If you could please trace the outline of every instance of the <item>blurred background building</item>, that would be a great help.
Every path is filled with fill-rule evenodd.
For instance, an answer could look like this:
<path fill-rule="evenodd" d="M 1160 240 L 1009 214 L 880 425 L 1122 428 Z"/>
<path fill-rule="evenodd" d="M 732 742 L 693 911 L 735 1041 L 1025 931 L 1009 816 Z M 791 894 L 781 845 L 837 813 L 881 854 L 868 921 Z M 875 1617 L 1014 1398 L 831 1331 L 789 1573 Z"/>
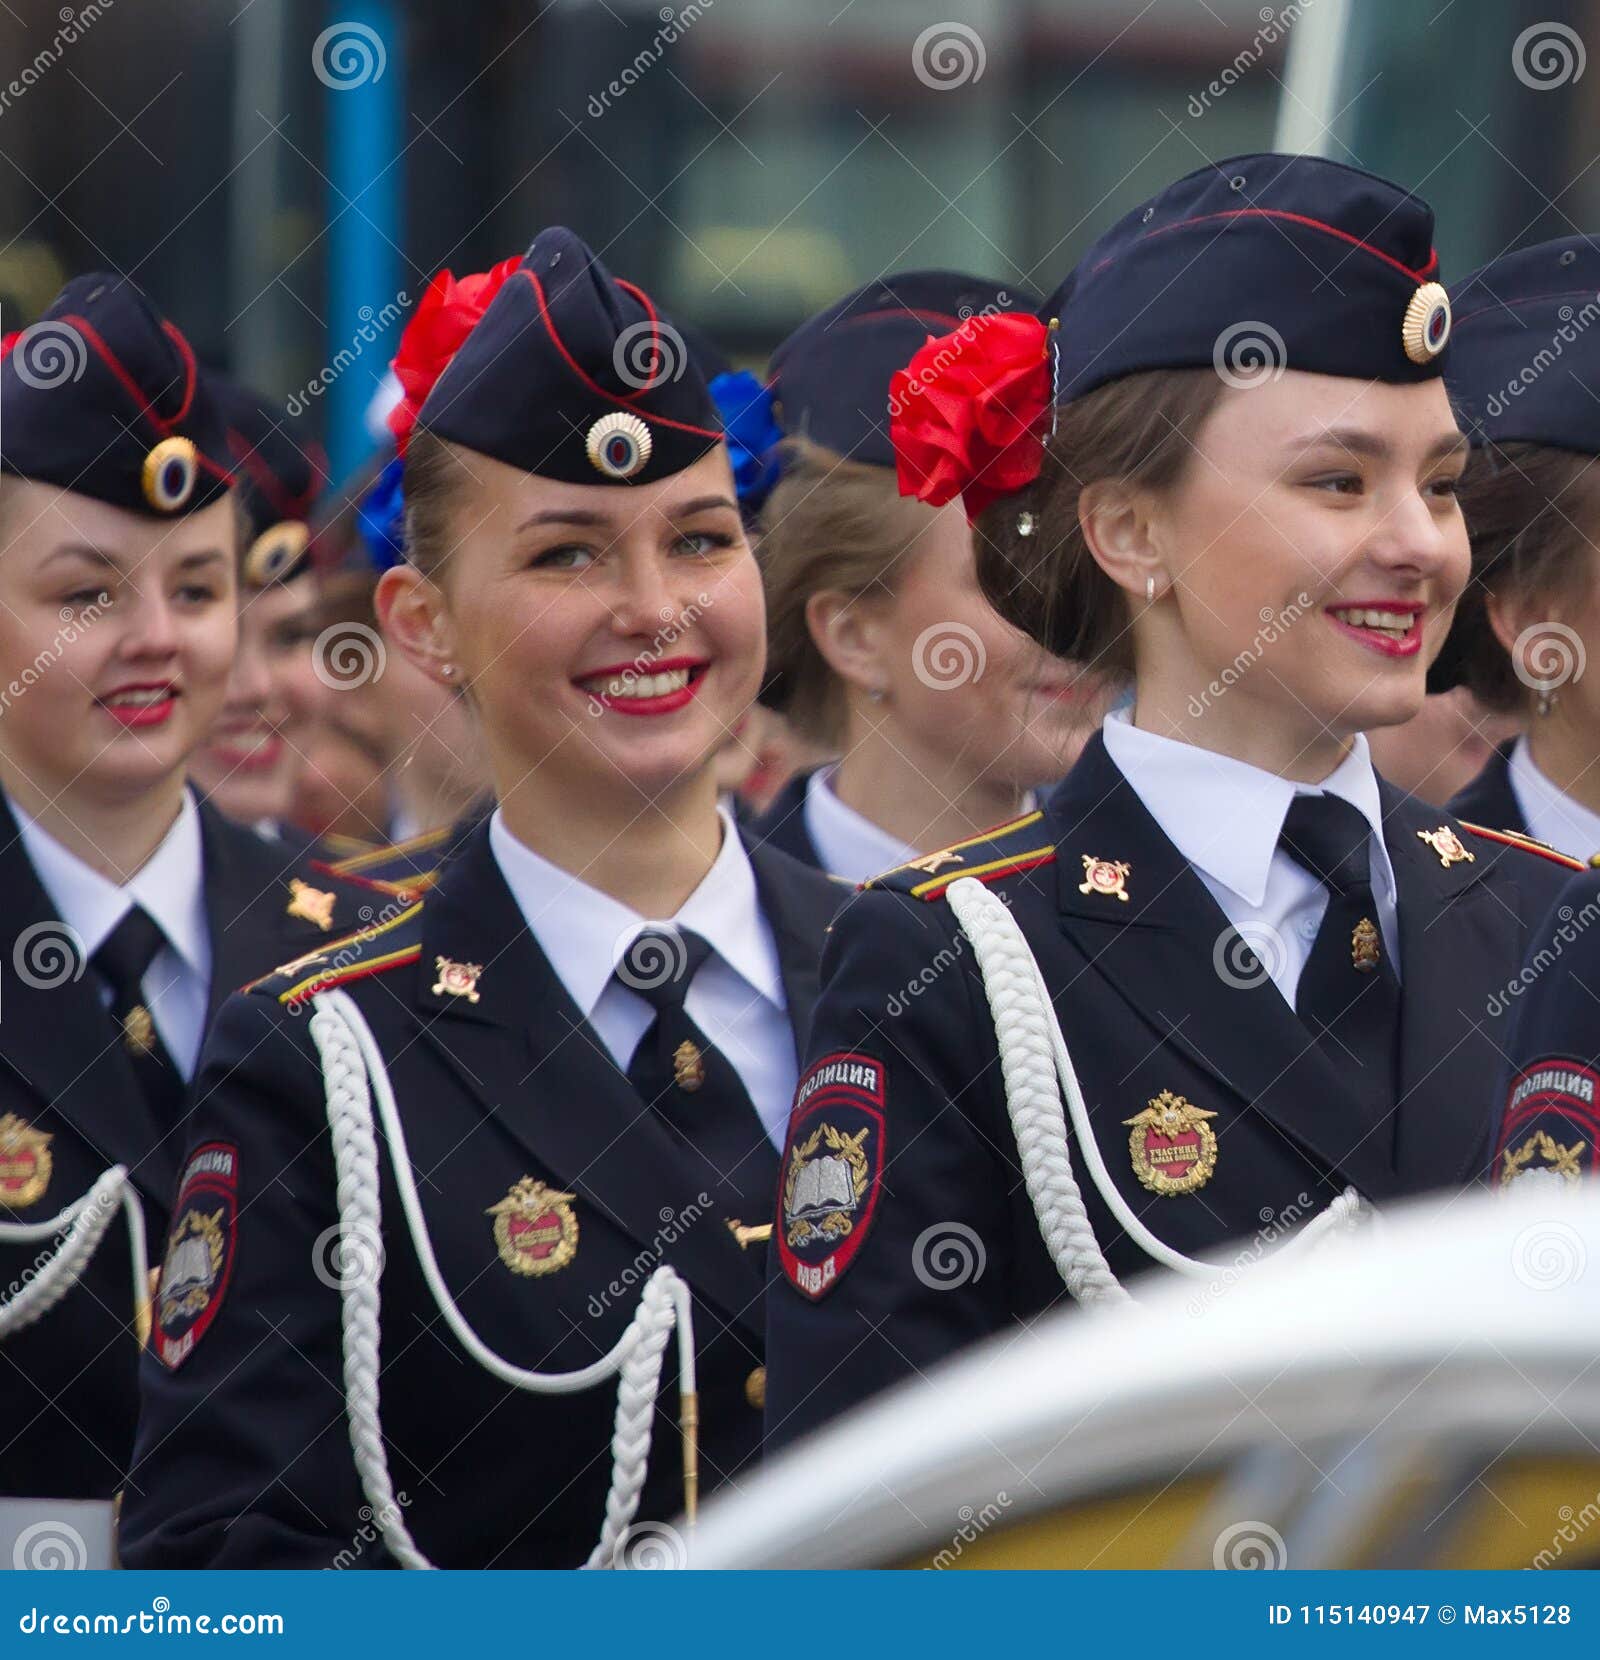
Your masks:
<path fill-rule="evenodd" d="M 757 363 L 798 319 L 876 271 L 952 263 L 1049 291 L 1088 241 L 1134 201 L 1203 161 L 1274 144 L 1341 157 L 1419 188 L 1436 204 L 1447 276 L 1507 247 L 1600 223 L 1593 112 L 1600 73 L 1585 79 L 1585 40 L 1600 42 L 1600 5 L 1543 0 L 1299 0 L 1272 6 L 1236 0 L 647 0 L 8 0 L 0 8 L 0 313 L 8 329 L 30 320 L 69 273 L 95 267 L 127 271 L 183 322 L 200 351 L 302 408 L 344 473 L 366 452 L 360 421 L 405 315 L 437 268 L 476 269 L 523 247 L 542 223 L 565 222 L 739 359 Z"/>

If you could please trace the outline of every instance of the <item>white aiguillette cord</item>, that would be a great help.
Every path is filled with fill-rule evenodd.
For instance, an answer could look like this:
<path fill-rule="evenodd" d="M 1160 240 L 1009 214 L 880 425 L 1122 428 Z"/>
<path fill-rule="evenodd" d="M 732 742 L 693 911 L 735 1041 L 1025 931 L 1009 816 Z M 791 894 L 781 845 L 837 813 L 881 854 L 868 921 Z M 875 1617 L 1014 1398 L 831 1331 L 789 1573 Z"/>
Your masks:
<path fill-rule="evenodd" d="M 1126 1233 L 1157 1262 L 1187 1276 L 1213 1278 L 1226 1267 L 1186 1257 L 1156 1238 L 1127 1204 L 1110 1177 L 1090 1122 L 1079 1082 L 1039 966 L 1018 923 L 1003 902 L 974 877 L 963 877 L 951 883 L 945 895 L 973 949 L 993 1016 L 1007 1103 L 1026 1185 L 1046 1245 L 1074 1300 L 1087 1304 L 1128 1301 L 1129 1296 L 1108 1265 L 1089 1220 L 1073 1170 L 1062 1097 L 1063 1086 L 1077 1141 L 1099 1194 Z M 1348 1231 L 1370 1213 L 1351 1187 L 1271 1254 L 1303 1249 L 1335 1231 Z"/>
<path fill-rule="evenodd" d="M 137 1331 L 142 1346 L 149 1333 L 150 1301 L 146 1231 L 142 1206 L 125 1166 L 116 1165 L 103 1172 L 88 1192 L 49 1219 L 33 1223 L 0 1222 L 0 1243 L 31 1244 L 65 1233 L 60 1245 L 21 1288 L 0 1300 L 0 1340 L 42 1318 L 76 1284 L 97 1251 L 120 1205 L 126 1219 L 129 1237 Z"/>
<path fill-rule="evenodd" d="M 632 1321 L 609 1353 L 584 1368 L 565 1373 L 543 1373 L 515 1367 L 492 1351 L 468 1324 L 443 1281 L 424 1219 L 392 1085 L 382 1053 L 360 1010 L 346 992 L 336 989 L 315 994 L 311 1033 L 321 1056 L 336 1172 L 341 1235 L 345 1241 L 381 1240 L 380 1169 L 372 1107 L 372 1085 L 412 1243 L 435 1303 L 463 1348 L 492 1375 L 516 1388 L 542 1394 L 572 1394 L 619 1374 L 618 1398 L 613 1439 L 613 1471 L 600 1538 L 585 1567 L 619 1566 L 647 1474 L 654 1410 L 666 1340 L 677 1329 L 686 1512 L 692 1524 L 697 1498 L 697 1393 L 689 1287 L 669 1265 L 660 1265 L 647 1282 Z M 371 1274 L 341 1275 L 346 1400 L 354 1458 L 366 1498 L 396 1560 L 406 1567 L 432 1567 L 402 1522 L 391 1482 L 379 1415 L 380 1255 Z"/>

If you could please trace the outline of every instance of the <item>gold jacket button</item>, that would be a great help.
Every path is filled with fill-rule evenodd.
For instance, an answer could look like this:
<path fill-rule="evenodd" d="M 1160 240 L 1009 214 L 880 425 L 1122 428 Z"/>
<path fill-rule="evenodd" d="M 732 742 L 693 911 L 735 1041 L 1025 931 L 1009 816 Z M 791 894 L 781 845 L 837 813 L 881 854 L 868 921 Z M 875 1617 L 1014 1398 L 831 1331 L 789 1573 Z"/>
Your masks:
<path fill-rule="evenodd" d="M 749 1373 L 745 1382 L 745 1394 L 747 1401 L 752 1408 L 759 1411 L 764 1409 L 766 1396 L 766 1370 L 764 1366 L 758 1366 Z"/>

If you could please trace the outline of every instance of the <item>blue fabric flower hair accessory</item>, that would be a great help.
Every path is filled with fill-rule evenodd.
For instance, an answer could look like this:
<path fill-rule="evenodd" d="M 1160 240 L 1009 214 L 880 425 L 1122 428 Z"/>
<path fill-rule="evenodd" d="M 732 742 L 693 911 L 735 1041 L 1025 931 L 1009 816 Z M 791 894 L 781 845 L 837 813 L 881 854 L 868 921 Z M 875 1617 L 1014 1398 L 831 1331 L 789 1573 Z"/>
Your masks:
<path fill-rule="evenodd" d="M 746 369 L 717 374 L 707 387 L 719 413 L 731 459 L 739 505 L 748 515 L 757 511 L 782 474 L 778 447 L 785 435 L 776 418 L 774 400 L 770 390 Z"/>

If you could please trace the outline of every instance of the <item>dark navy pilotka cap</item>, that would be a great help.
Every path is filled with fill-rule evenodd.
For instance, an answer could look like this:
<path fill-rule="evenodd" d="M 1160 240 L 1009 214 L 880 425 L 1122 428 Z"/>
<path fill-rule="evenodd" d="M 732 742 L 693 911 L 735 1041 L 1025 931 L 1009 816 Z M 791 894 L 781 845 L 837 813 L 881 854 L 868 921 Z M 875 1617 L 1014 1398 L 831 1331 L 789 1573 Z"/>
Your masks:
<path fill-rule="evenodd" d="M 778 405 L 779 421 L 786 435 L 806 437 L 851 460 L 891 469 L 896 465 L 888 408 L 891 378 L 931 336 L 947 335 L 973 316 L 989 311 L 1029 311 L 1038 306 L 1037 296 L 1021 286 L 952 271 L 928 270 L 890 274 L 873 280 L 802 323 L 773 353 L 767 379 Z"/>
<path fill-rule="evenodd" d="M 1468 276 L 1452 290 L 1453 348 L 1446 370 L 1447 384 L 1461 427 L 1474 444 L 1529 442 L 1600 456 L 1600 249 L 1588 237 L 1573 235 L 1505 254 Z"/>
<path fill-rule="evenodd" d="M 327 462 L 319 444 L 296 433 L 283 410 L 237 382 L 215 374 L 206 376 L 221 413 L 236 479 L 236 493 L 247 523 L 246 548 L 240 567 L 245 584 L 258 588 L 295 577 L 309 569 L 309 516 L 328 478 Z"/>
<path fill-rule="evenodd" d="M 1426 202 L 1383 179 L 1323 158 L 1262 152 L 1198 168 L 1125 216 L 1093 245 L 1037 315 L 1061 321 L 1054 335 L 1056 401 L 1068 402 L 1112 380 L 1147 369 L 1216 366 L 1235 349 L 1246 366 L 1270 356 L 1271 366 L 1394 383 L 1419 382 L 1441 373 L 1452 313 L 1433 243 L 1434 215 Z"/>
<path fill-rule="evenodd" d="M 1600 385 L 1600 251 L 1586 238 L 1576 234 L 1503 255 L 1466 277 L 1451 291 L 1455 323 L 1446 381 L 1459 425 L 1475 446 L 1533 443 L 1600 456 L 1600 407 L 1595 388 Z M 1485 644 L 1489 630 L 1478 593 L 1468 589 L 1446 642 L 1428 674 L 1429 692 L 1447 691 L 1464 680 L 1471 655 Z M 1481 580 L 1489 568 L 1480 564 L 1474 574 Z"/>
<path fill-rule="evenodd" d="M 206 507 L 226 493 L 231 481 L 222 423 L 189 343 L 175 325 L 161 318 L 133 282 L 98 272 L 72 279 L 38 321 L 5 339 L 0 366 L 0 471 L 53 485 L 149 516 L 168 517 Z"/>
<path fill-rule="evenodd" d="M 723 439 L 719 418 L 702 375 L 676 330 L 642 289 L 613 276 L 578 236 L 561 226 L 542 231 L 503 282 L 422 403 L 416 423 L 438 436 L 533 474 L 577 484 L 652 483 L 676 474 L 697 461 Z"/>

